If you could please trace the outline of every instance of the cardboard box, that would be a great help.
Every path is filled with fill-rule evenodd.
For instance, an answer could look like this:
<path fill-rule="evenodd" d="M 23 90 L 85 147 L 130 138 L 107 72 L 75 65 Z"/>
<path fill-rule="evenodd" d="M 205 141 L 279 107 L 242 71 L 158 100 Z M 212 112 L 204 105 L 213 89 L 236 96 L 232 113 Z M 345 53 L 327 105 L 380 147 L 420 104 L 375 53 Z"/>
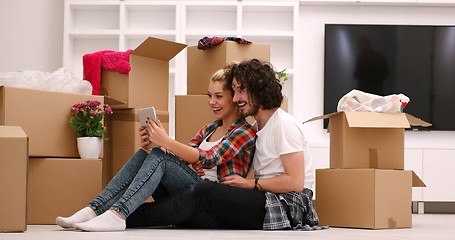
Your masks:
<path fill-rule="evenodd" d="M 210 77 L 218 70 L 229 64 L 233 61 L 240 61 L 255 58 L 265 61 L 270 61 L 270 46 L 266 44 L 258 44 L 254 43 L 249 45 L 243 44 L 239 44 L 233 41 L 225 41 L 218 46 L 204 50 L 200 50 L 195 46 L 188 47 L 187 56 L 187 95 L 197 95 L 206 94 Z"/>
<path fill-rule="evenodd" d="M 28 138 L 22 128 L 15 126 L 0 126 L 0 210 L 1 214 L 0 221 L 0 232 L 16 232 L 25 231 L 27 228 L 26 216 L 27 180 L 28 142 Z"/>
<path fill-rule="evenodd" d="M 153 105 L 157 109 L 168 109 L 169 79 L 169 61 L 177 54 L 186 47 L 186 45 L 156 38 L 149 37 L 130 53 L 129 62 L 132 70 L 127 74 L 121 74 L 116 71 L 111 71 L 102 69 L 101 76 L 101 94 L 117 100 L 124 103 L 111 106 L 113 108 L 132 108 L 145 107 Z"/>
<path fill-rule="evenodd" d="M 139 108 L 134 108 L 132 109 L 116 109 L 114 114 L 110 116 L 106 119 L 108 136 L 110 140 L 105 142 L 106 154 L 105 163 L 103 167 L 103 186 L 105 186 L 112 178 L 134 154 L 140 147 L 139 129 L 140 125 L 138 114 L 137 112 Z M 166 131 L 169 132 L 169 111 L 156 110 L 156 113 Z"/>
<path fill-rule="evenodd" d="M 319 119 L 330 118 L 328 130 L 330 133 L 330 168 L 364 168 L 387 169 L 395 169 L 400 170 L 404 169 L 404 129 L 413 126 L 430 126 L 432 125 L 408 114 L 402 113 L 351 112 L 338 112 L 320 116 L 309 120 L 305 122 L 313 121 Z"/>
<path fill-rule="evenodd" d="M 412 186 L 425 186 L 422 182 L 412 171 L 396 170 L 368 169 L 316 169 L 316 210 L 320 220 L 319 224 L 337 227 L 368 228 L 373 229 L 402 228 L 408 228 L 412 227 Z"/>
<path fill-rule="evenodd" d="M 21 126 L 24 131 L 29 137 L 29 155 L 33 157 L 71 157 L 75 158 L 79 157 L 76 140 L 77 139 L 76 132 L 70 124 L 69 120 L 71 116 L 71 108 L 74 104 L 81 103 L 87 100 L 96 100 L 104 103 L 104 98 L 100 96 L 86 95 L 28 89 L 0 86 L 0 125 Z"/>
<path fill-rule="evenodd" d="M 29 162 L 27 198 L 27 224 L 55 224 L 56 216 L 70 216 L 80 209 L 84 207 L 98 195 L 102 189 L 102 160 L 92 159 L 48 158 L 30 158 Z"/>
<path fill-rule="evenodd" d="M 175 95 L 175 139 L 179 142 L 186 144 L 190 142 L 195 136 L 200 129 L 207 124 L 212 122 L 216 120 L 214 116 L 213 112 L 211 108 L 208 104 L 208 99 L 207 95 Z"/>

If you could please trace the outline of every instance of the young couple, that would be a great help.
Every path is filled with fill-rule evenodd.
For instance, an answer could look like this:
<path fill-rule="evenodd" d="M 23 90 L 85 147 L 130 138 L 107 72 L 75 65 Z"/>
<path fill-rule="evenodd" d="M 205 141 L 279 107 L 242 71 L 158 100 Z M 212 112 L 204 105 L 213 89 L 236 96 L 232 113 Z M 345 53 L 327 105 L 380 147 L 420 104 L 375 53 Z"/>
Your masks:
<path fill-rule="evenodd" d="M 214 76 L 210 82 L 208 92 L 209 104 L 218 120 L 200 130 L 188 147 L 171 139 L 166 133 L 159 122 L 149 122 L 148 128 L 141 130 L 142 146 L 146 146 L 150 141 L 162 146 L 165 152 L 156 147 L 149 153 L 142 148 L 131 158 L 100 194 L 89 205 L 68 218 L 57 217 L 57 224 L 66 228 L 74 227 L 86 231 L 121 231 L 127 227 L 140 227 L 172 225 L 202 228 L 284 229 L 292 228 L 297 229 L 312 227 L 318 224 L 318 219 L 312 204 L 312 193 L 310 189 L 314 182 L 314 172 L 312 168 L 308 145 L 303 133 L 301 124 L 290 115 L 279 108 L 282 101 L 281 86 L 272 65 L 253 59 L 229 65 Z M 218 182 L 205 180 L 185 164 L 190 162 L 195 170 L 217 168 Z M 255 179 L 245 179 L 251 160 L 255 173 Z M 245 122 L 245 116 L 254 116 L 256 121 L 253 127 Z M 150 203 L 143 203 L 151 194 L 156 201 Z"/>

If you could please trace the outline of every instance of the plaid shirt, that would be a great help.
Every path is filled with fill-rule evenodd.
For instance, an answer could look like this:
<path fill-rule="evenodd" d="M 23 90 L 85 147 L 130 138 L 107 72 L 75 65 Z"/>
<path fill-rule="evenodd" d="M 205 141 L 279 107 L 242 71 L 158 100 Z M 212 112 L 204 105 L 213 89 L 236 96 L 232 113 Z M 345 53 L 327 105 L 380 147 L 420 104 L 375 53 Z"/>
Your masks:
<path fill-rule="evenodd" d="M 199 160 L 191 165 L 198 170 L 204 168 L 208 169 L 217 166 L 217 173 L 219 181 L 220 179 L 226 176 L 236 174 L 245 178 L 252 163 L 255 147 L 256 131 L 251 125 L 247 123 L 245 119 L 241 119 L 234 122 L 227 134 L 224 135 L 221 142 L 207 151 L 201 150 L 198 147 L 206 137 L 218 127 L 223 125 L 222 120 L 219 119 L 214 122 L 205 126 L 200 130 L 192 141 L 187 145 L 198 149 L 199 153 Z"/>
<path fill-rule="evenodd" d="M 207 37 L 204 37 L 198 41 L 198 49 L 201 50 L 205 50 L 217 46 L 223 42 L 227 40 L 230 41 L 234 41 L 240 44 L 249 44 L 253 43 L 242 38 L 234 37 L 216 37 L 210 38 L 206 36 Z"/>
<path fill-rule="evenodd" d="M 266 200 L 266 204 L 265 206 L 266 212 L 263 225 L 264 230 L 292 229 L 295 230 L 313 230 L 326 229 L 326 226 L 318 227 L 319 220 L 312 203 L 313 192 L 309 189 L 305 188 L 302 192 L 291 192 L 276 194 L 269 192 L 265 192 Z"/>

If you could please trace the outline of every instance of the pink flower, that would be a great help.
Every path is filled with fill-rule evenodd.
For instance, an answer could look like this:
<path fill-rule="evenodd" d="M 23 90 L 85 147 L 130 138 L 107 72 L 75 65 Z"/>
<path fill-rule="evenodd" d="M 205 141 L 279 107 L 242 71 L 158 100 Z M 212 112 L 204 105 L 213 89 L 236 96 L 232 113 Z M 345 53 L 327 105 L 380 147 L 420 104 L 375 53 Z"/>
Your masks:
<path fill-rule="evenodd" d="M 89 125 L 89 122 L 84 123 L 87 125 Z"/>

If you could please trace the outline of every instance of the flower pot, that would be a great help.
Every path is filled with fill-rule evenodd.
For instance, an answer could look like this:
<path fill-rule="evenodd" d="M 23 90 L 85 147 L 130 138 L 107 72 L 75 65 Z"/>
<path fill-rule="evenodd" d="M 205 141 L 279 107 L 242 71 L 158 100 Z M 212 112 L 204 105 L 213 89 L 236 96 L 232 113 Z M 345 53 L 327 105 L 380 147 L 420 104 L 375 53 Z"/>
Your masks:
<path fill-rule="evenodd" d="M 101 152 L 102 142 L 101 138 L 95 137 L 81 137 L 77 138 L 77 145 L 79 154 L 82 160 L 83 159 L 98 159 L 100 155 Z"/>

